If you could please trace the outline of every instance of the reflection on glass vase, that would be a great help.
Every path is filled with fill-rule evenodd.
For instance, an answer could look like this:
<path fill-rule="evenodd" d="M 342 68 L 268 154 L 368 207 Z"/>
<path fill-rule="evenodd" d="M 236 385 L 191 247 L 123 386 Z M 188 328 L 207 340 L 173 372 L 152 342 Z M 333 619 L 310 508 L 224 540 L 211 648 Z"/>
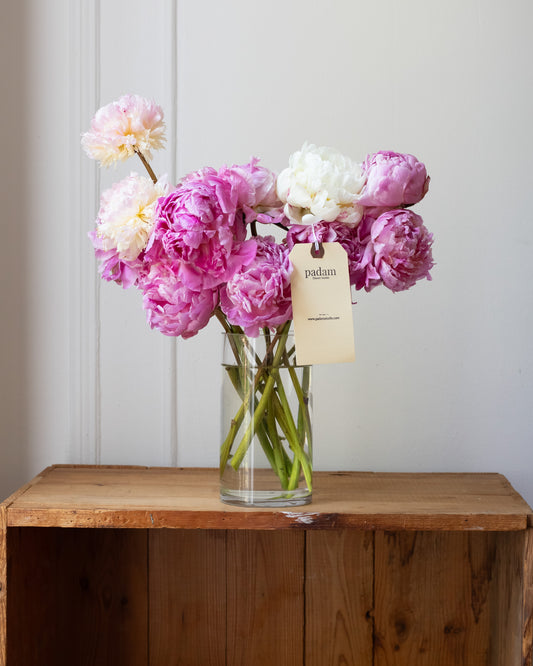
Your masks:
<path fill-rule="evenodd" d="M 266 332 L 253 339 L 242 334 L 224 333 L 222 372 L 222 440 L 220 456 L 220 499 L 227 503 L 252 506 L 294 506 L 310 503 L 312 494 L 312 431 L 311 408 L 311 366 L 297 366 L 293 335 L 289 333 L 290 321 L 275 332 Z"/>

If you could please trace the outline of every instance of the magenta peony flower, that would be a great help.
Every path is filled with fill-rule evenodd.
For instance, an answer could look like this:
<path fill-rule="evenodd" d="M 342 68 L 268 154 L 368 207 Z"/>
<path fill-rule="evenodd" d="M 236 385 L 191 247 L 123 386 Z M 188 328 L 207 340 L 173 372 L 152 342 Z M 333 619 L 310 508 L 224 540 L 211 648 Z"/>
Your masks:
<path fill-rule="evenodd" d="M 98 160 L 105 167 L 117 161 L 127 159 L 133 155 L 136 149 L 141 151 L 147 159 L 151 159 L 152 155 L 151 151 L 162 148 L 165 140 L 164 133 L 165 129 L 162 108 L 153 102 L 137 95 L 125 95 L 119 99 L 99 109 L 92 120 L 90 131 L 82 135 L 82 145 L 89 157 Z"/>
<path fill-rule="evenodd" d="M 232 181 L 237 191 L 238 203 L 239 206 L 246 205 L 250 207 L 272 207 L 281 206 L 281 203 L 276 194 L 276 174 L 264 167 L 258 165 L 260 159 L 253 157 L 249 163 L 244 165 L 235 165 L 231 167 L 224 167 L 219 170 L 218 174 L 221 178 Z"/>
<path fill-rule="evenodd" d="M 171 265 L 163 263 L 159 263 L 152 266 L 142 283 L 143 297 L 143 306 L 147 314 L 147 319 L 150 326 L 169 336 L 180 336 L 184 338 L 189 338 L 197 334 L 199 330 L 206 326 L 218 302 L 218 289 L 206 289 L 199 291 L 191 290 L 183 284 Z"/>
<path fill-rule="evenodd" d="M 238 203 L 245 215 L 245 222 L 249 223 L 256 220 L 263 223 L 285 222 L 283 206 L 276 193 L 276 174 L 264 167 L 258 165 L 259 160 L 255 157 L 246 165 L 235 165 L 229 168 L 225 167 L 219 170 L 218 175 L 226 180 L 230 181 L 237 191 Z"/>
<path fill-rule="evenodd" d="M 391 208 L 415 204 L 425 196 L 429 186 L 429 180 L 424 164 L 420 162 L 412 155 L 386 151 L 382 151 L 368 155 L 362 167 L 367 179 L 358 202 L 364 206 L 381 206 Z"/>
<path fill-rule="evenodd" d="M 165 261 L 177 264 L 180 278 L 186 286 L 196 291 L 213 288 L 228 280 L 235 272 L 252 261 L 255 255 L 255 244 L 252 240 L 245 241 L 246 231 L 242 213 L 238 208 L 238 188 L 229 180 L 221 178 L 214 169 L 206 168 L 189 176 L 168 196 L 159 200 L 154 229 L 147 247 L 145 258 L 150 264 Z"/>
<path fill-rule="evenodd" d="M 276 243 L 272 236 L 252 238 L 256 248 L 256 256 L 252 263 L 239 271 L 221 288 L 220 297 L 221 308 L 231 324 L 243 327 L 246 336 L 257 337 L 262 327 L 274 328 L 292 318 L 292 309 L 290 287 L 290 273 L 291 269 L 287 248 Z"/>
<path fill-rule="evenodd" d="M 421 217 L 410 210 L 398 209 L 382 213 L 373 223 L 370 230 L 370 238 L 366 246 L 361 266 L 366 270 L 365 289 L 369 291 L 381 282 L 394 292 L 406 290 L 423 278 L 431 279 L 429 271 L 434 266 L 431 247 L 433 240 L 432 236 L 424 225 Z"/>

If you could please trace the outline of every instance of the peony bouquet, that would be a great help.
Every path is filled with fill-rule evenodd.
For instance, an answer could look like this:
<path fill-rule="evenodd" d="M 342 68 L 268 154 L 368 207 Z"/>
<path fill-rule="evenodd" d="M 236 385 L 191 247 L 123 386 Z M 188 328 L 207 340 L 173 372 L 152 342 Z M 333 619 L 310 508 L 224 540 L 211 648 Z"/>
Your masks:
<path fill-rule="evenodd" d="M 233 338 L 232 349 L 236 367 L 228 371 L 241 403 L 222 446 L 221 472 L 228 463 L 237 471 L 253 437 L 258 435 L 262 447 L 284 490 L 295 489 L 302 472 L 310 483 L 310 458 L 305 448 L 310 446 L 310 423 L 304 388 L 291 372 L 299 402 L 295 417 L 287 411 L 279 368 L 295 368 L 295 350 L 286 343 L 292 315 L 290 250 L 298 243 L 338 242 L 347 252 L 350 282 L 356 289 L 369 291 L 382 284 L 394 292 L 408 289 L 421 279 L 430 279 L 432 238 L 421 217 L 409 208 L 427 194 L 429 179 L 425 166 L 412 155 L 380 150 L 360 164 L 332 149 L 307 143 L 289 158 L 288 166 L 278 176 L 254 159 L 243 165 L 203 168 L 182 178 L 175 186 L 165 176 L 157 178 L 150 165 L 152 151 L 162 148 L 165 140 L 162 108 L 140 96 L 126 95 L 98 111 L 81 143 L 89 156 L 108 166 L 137 154 L 149 177 L 132 173 L 102 194 L 95 229 L 90 234 L 103 279 L 142 291 L 142 301 L 149 325 L 166 335 L 188 338 L 197 334 L 215 316 Z M 264 358 L 258 358 L 248 340 L 265 332 L 268 342 Z M 250 405 L 254 415 L 244 418 Z"/>

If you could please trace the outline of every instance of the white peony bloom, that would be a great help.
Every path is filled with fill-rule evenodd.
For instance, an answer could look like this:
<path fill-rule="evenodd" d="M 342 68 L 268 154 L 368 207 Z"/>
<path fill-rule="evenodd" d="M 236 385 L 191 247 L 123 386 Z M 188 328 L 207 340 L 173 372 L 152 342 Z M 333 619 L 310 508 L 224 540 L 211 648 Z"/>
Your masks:
<path fill-rule="evenodd" d="M 97 223 L 97 235 L 102 241 L 102 250 L 117 250 L 120 259 L 130 261 L 135 260 L 146 246 L 153 226 L 158 199 L 168 193 L 169 187 L 166 177 L 162 178 L 155 185 L 149 178 L 134 173 L 117 183 L 102 194 Z"/>
<path fill-rule="evenodd" d="M 289 166 L 279 174 L 277 181 L 277 193 L 284 206 L 285 215 L 295 224 L 311 225 L 321 221 L 330 222 L 336 221 L 355 226 L 361 220 L 363 208 L 356 202 L 365 182 L 365 176 L 359 164 L 330 147 L 318 147 L 306 142 L 300 151 L 295 152 L 289 159 Z"/>

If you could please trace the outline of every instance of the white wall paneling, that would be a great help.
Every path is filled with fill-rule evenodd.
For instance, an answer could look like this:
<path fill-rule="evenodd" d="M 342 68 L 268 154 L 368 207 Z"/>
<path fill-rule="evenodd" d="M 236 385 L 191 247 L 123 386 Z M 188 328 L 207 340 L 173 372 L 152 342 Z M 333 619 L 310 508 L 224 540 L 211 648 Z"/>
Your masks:
<path fill-rule="evenodd" d="M 139 293 L 135 290 L 125 292 L 114 284 L 102 283 L 99 288 L 98 329 L 98 408 L 100 415 L 100 444 L 97 454 L 98 463 L 116 463 L 126 459 L 132 464 L 175 464 L 177 457 L 176 438 L 175 341 L 152 332 L 146 324 Z M 167 172 L 174 181 L 176 152 L 175 137 L 175 52 L 175 10 L 173 2 L 146 3 L 140 0 L 126 3 L 114 0 L 100 3 L 98 30 L 98 88 L 99 104 L 105 104 L 128 92 L 134 92 L 157 100 L 166 112 L 168 150 L 153 161 L 157 173 Z M 126 164 L 100 172 L 101 191 L 133 171 L 144 173 L 141 163 L 130 159 Z M 87 126 L 96 108 L 85 109 Z M 85 216 L 86 228 L 92 227 L 94 216 Z M 85 379 L 90 383 L 93 378 L 89 374 Z"/>
<path fill-rule="evenodd" d="M 278 171 L 305 139 L 334 146 L 361 160 L 368 151 L 388 148 L 415 153 L 427 163 L 432 179 L 429 196 L 417 208 L 435 235 L 435 278 L 403 294 L 359 293 L 354 311 L 357 363 L 315 368 L 316 463 L 322 469 L 501 471 L 533 503 L 533 352 L 533 284 L 528 273 L 533 242 L 529 195 L 533 88 L 531 79 L 533 6 L 526 0 L 368 2 L 337 0 L 327 3 L 275 0 L 265 3 L 206 0 L 56 0 L 29 0 L 5 5 L 0 50 L 6 63 L 2 121 L 4 155 L 3 200 L 2 292 L 2 447 L 0 453 L 0 484 L 3 495 L 46 464 L 63 461 L 138 464 L 216 465 L 219 440 L 219 328 L 216 321 L 190 341 L 168 339 L 147 327 L 139 294 L 99 281 L 87 233 L 92 228 L 100 192 L 141 165 L 133 162 L 102 172 L 79 151 L 79 138 L 97 107 L 131 91 L 153 98 L 166 110 L 169 148 L 154 160 L 157 173 L 168 172 L 172 181 L 201 166 L 246 161 L 254 153 L 269 167 Z"/>
<path fill-rule="evenodd" d="M 70 130 L 68 134 L 71 156 L 70 187 L 69 260 L 69 280 L 70 288 L 69 311 L 70 352 L 70 458 L 72 462 L 94 464 L 101 461 L 100 337 L 100 282 L 93 255 L 87 251 L 88 243 L 87 233 L 97 214 L 100 191 L 100 174 L 94 163 L 80 150 L 79 137 L 85 131 L 93 110 L 100 106 L 100 0 L 88 2 L 79 0 L 70 2 L 70 77 L 71 93 Z"/>

